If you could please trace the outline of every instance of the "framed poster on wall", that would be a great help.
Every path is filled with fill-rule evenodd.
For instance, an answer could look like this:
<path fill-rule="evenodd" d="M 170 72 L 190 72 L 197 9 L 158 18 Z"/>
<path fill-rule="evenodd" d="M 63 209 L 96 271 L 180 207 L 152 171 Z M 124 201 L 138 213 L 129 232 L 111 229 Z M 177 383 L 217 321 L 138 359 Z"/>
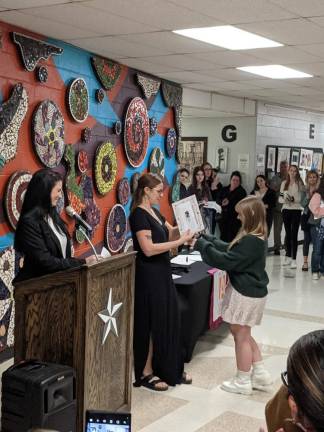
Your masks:
<path fill-rule="evenodd" d="M 177 155 L 178 161 L 180 166 L 187 168 L 191 175 L 192 174 L 193 168 L 197 166 L 200 166 L 207 161 L 207 153 L 208 137 L 182 137 L 178 144 Z"/>
<path fill-rule="evenodd" d="M 275 171 L 276 165 L 276 147 L 274 147 L 268 146 L 266 150 L 266 170 L 269 171 Z"/>
<path fill-rule="evenodd" d="M 314 150 L 313 154 L 312 163 L 312 168 L 310 169 L 317 171 L 320 176 L 322 173 L 322 164 L 323 154 L 322 149 L 317 149 L 319 150 Z"/>
<path fill-rule="evenodd" d="M 276 172 L 279 173 L 280 171 L 280 163 L 286 161 L 289 165 L 290 157 L 291 147 L 278 147 L 277 159 L 276 168 Z"/>
<path fill-rule="evenodd" d="M 310 170 L 312 166 L 313 150 L 312 150 L 301 148 L 299 169 L 303 169 Z"/>
<path fill-rule="evenodd" d="M 300 153 L 300 149 L 294 148 L 291 151 L 290 165 L 297 165 L 295 166 L 299 167 Z"/>

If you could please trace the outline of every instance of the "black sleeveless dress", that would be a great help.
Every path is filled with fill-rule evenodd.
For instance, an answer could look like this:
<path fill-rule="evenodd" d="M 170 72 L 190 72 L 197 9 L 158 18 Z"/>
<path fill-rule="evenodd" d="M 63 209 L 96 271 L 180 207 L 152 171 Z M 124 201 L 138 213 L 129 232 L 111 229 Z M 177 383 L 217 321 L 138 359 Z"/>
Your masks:
<path fill-rule="evenodd" d="M 154 210 L 161 224 L 144 209 L 137 207 L 131 214 L 129 219 L 134 243 L 134 249 L 138 252 L 136 260 L 134 321 L 134 357 L 135 379 L 139 380 L 142 376 L 148 353 L 150 335 L 152 336 L 153 346 L 153 373 L 168 384 L 173 385 L 180 383 L 183 371 L 183 363 L 180 342 L 180 317 L 176 290 L 172 278 L 172 273 L 169 252 L 148 257 L 143 253 L 137 240 L 136 233 L 142 230 L 151 230 L 153 243 L 162 243 L 168 241 L 168 230 L 166 226 L 164 217 L 155 209 Z"/>

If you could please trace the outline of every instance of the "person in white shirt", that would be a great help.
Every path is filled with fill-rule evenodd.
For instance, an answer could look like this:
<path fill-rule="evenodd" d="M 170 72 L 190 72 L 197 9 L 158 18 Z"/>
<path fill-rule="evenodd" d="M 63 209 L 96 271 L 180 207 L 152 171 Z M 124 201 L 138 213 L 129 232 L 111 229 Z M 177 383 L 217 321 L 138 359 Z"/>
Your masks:
<path fill-rule="evenodd" d="M 283 265 L 288 266 L 289 264 L 292 269 L 296 269 L 296 259 L 298 243 L 298 233 L 303 206 L 300 204 L 304 197 L 305 191 L 304 185 L 296 165 L 290 165 L 287 178 L 281 185 L 280 190 L 279 202 L 283 204 L 282 209 L 282 214 L 286 235 L 286 256 Z"/>

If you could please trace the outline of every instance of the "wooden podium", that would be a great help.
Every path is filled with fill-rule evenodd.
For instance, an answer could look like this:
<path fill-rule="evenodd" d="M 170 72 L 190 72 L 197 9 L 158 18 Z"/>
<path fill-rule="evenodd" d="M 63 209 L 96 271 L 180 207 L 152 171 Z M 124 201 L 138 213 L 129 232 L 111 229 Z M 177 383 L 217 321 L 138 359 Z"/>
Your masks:
<path fill-rule="evenodd" d="M 132 356 L 134 288 L 135 265 L 135 252 L 113 256 L 93 265 L 47 275 L 43 277 L 22 282 L 16 284 L 14 294 L 16 307 L 15 320 L 15 362 L 31 358 L 73 366 L 76 371 L 77 417 L 77 432 L 83 432 L 85 427 L 85 410 L 90 409 L 115 411 L 122 410 L 129 411 L 131 402 Z M 122 303 L 118 310 L 114 305 Z M 116 327 L 118 336 L 114 333 Z M 106 325 L 102 317 L 106 319 Z"/>

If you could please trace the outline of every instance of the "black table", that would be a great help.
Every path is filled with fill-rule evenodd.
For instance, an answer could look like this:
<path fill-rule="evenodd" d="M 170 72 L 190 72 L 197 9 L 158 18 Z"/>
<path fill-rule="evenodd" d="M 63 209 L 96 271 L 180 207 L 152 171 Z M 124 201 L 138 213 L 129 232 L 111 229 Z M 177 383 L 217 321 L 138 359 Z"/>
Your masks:
<path fill-rule="evenodd" d="M 184 362 L 190 362 L 196 342 L 201 334 L 208 329 L 211 291 L 212 287 L 212 278 L 207 272 L 211 267 L 202 262 L 194 262 L 189 268 L 188 272 L 177 271 L 176 273 L 182 275 L 182 277 L 174 280 L 175 285 L 178 292 L 181 316 L 182 338 L 182 346 L 184 353 Z"/>

